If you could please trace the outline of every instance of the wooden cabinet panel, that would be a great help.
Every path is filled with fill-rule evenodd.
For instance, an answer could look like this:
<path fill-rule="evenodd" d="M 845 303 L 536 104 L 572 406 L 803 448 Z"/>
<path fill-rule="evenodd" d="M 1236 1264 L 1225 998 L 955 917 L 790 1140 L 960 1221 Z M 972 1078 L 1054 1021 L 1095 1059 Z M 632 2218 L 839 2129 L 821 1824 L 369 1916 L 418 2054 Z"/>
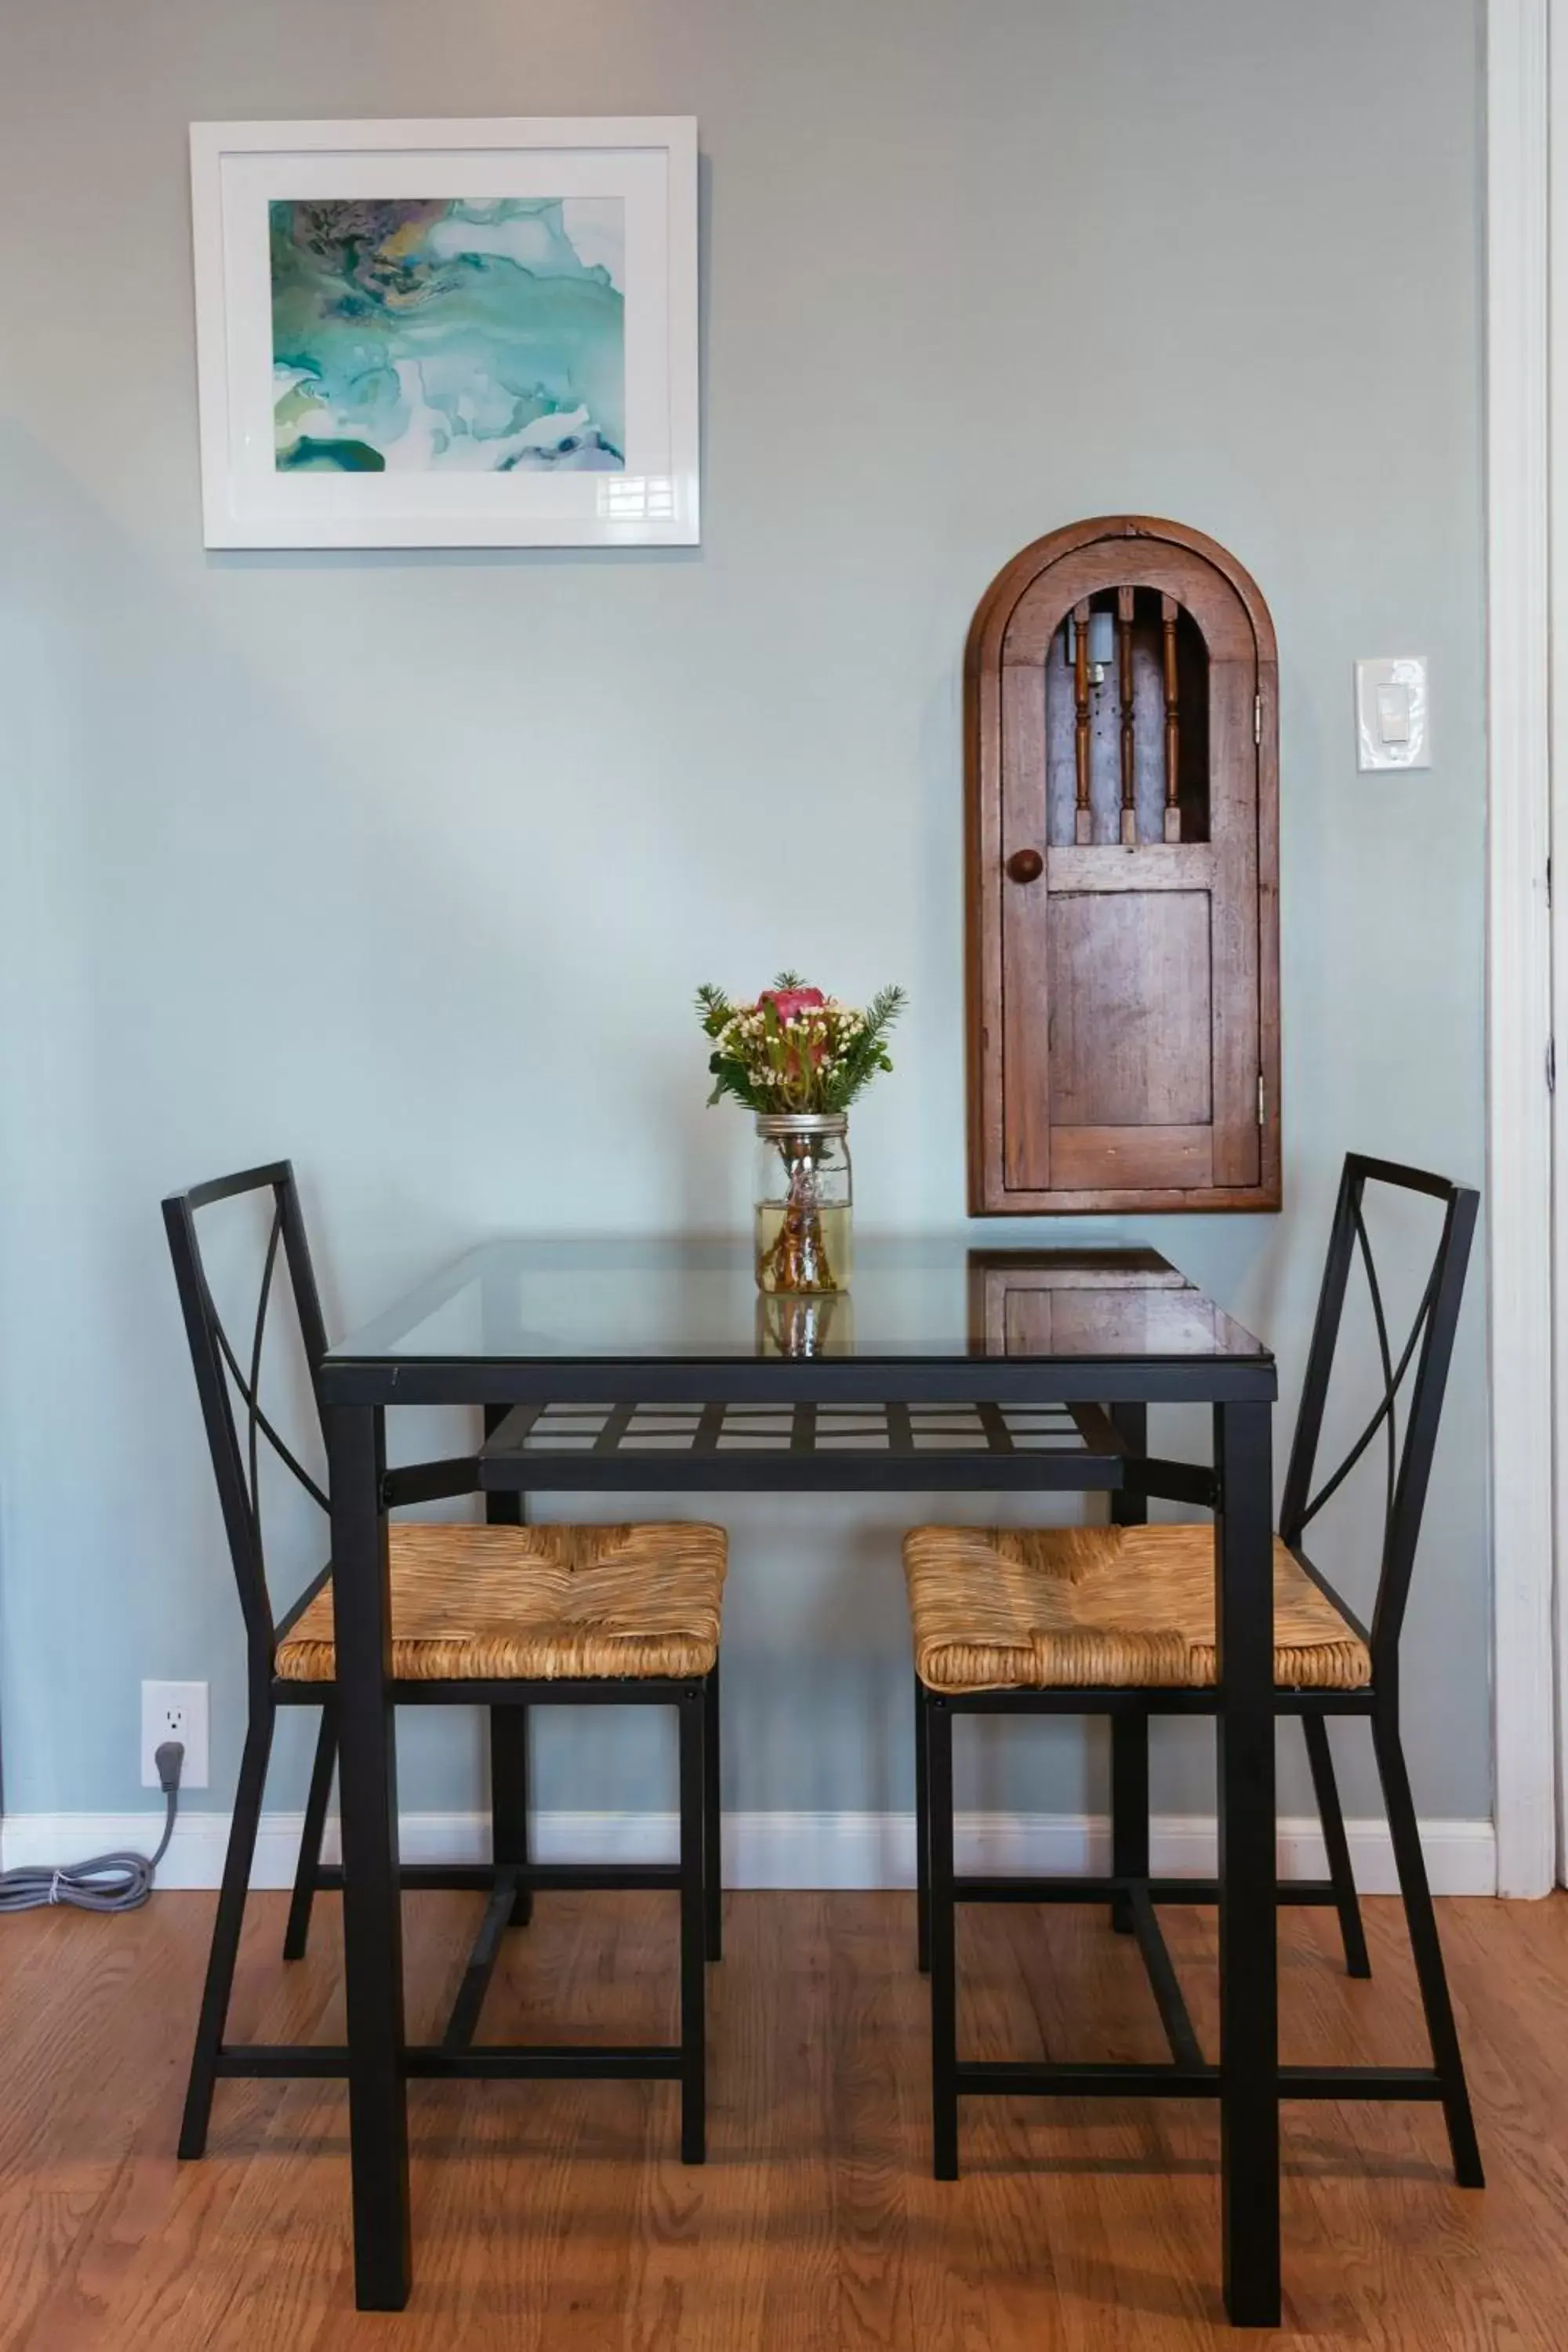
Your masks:
<path fill-rule="evenodd" d="M 1212 1126 L 1145 1128 L 1128 1124 L 1115 1127 L 1074 1127 L 1057 1132 L 1052 1171 L 1059 1196 L 1134 1192 L 1142 1195 L 1213 1186 L 1214 1137 Z"/>
<path fill-rule="evenodd" d="M 1047 1054 L 1049 1120 L 1053 1135 L 1064 1128 L 1206 1126 L 1212 1121 L 1209 898 L 1202 892 L 1080 894 L 1052 898 L 1048 955 L 1049 1027 Z"/>
<path fill-rule="evenodd" d="M 1074 526 L 1027 549 L 995 581 L 975 616 L 967 657 L 971 1207 L 976 1213 L 1278 1207 L 1279 1199 L 1277 876 L 1276 658 L 1271 624 L 1258 588 L 1223 548 L 1179 526 L 1122 517 Z"/>

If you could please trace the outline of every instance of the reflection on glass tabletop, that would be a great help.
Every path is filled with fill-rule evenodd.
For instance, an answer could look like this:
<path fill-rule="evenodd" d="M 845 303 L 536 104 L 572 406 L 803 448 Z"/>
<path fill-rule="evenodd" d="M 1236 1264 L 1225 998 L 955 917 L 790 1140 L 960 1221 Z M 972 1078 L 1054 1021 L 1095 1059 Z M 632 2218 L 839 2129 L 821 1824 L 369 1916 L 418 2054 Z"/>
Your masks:
<path fill-rule="evenodd" d="M 993 1249 L 960 1236 L 858 1241 L 852 1287 L 837 1297 L 763 1297 L 756 1289 L 749 1244 L 692 1239 L 495 1240 L 461 1257 L 331 1351 L 331 1360 L 586 1362 L 749 1360 L 811 1356 L 865 1361 L 960 1361 L 981 1358 L 1270 1361 L 1269 1351 L 1152 1249 Z"/>

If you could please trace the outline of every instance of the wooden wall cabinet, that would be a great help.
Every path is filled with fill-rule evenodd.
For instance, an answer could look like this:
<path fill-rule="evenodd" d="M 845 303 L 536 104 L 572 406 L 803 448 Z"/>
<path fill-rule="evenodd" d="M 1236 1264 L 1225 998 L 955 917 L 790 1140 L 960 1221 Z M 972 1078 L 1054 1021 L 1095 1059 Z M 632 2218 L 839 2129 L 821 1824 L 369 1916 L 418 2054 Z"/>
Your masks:
<path fill-rule="evenodd" d="M 1003 570 L 978 607 L 966 652 L 970 1206 L 974 1214 L 1277 1209 L 1280 1202 L 1278 911 L 1278 670 L 1273 625 L 1257 584 L 1218 543 L 1181 526 L 1136 516 L 1083 521 L 1037 541 Z"/>

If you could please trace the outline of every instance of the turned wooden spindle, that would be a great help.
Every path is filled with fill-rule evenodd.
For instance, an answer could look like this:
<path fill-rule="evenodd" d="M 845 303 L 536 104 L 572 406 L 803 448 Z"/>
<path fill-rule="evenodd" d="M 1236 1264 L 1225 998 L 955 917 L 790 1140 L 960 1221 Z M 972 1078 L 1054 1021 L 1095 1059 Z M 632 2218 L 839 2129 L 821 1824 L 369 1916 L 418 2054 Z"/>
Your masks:
<path fill-rule="evenodd" d="M 1125 585 L 1118 589 L 1118 659 L 1121 709 L 1121 839 L 1124 846 L 1135 846 L 1138 840 L 1135 781 L 1135 749 L 1132 656 L 1132 631 L 1134 613 L 1134 590 Z"/>
<path fill-rule="evenodd" d="M 1178 602 L 1169 595 L 1162 595 L 1162 610 L 1163 656 L 1165 800 L 1163 831 L 1166 843 L 1181 842 L 1181 815 L 1179 799 L 1180 709 L 1176 630 Z"/>
<path fill-rule="evenodd" d="M 1089 845 L 1092 841 L 1092 815 L 1090 792 L 1091 712 L 1089 675 L 1089 605 L 1086 600 L 1074 606 L 1074 644 L 1076 791 L 1075 838 L 1077 845 Z"/>

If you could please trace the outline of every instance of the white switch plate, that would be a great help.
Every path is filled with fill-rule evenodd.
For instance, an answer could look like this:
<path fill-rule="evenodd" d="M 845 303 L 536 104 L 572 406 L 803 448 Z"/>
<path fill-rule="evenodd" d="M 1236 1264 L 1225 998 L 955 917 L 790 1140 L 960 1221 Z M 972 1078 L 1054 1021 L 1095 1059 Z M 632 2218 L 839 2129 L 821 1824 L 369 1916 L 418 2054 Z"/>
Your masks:
<path fill-rule="evenodd" d="M 141 1757 L 142 1787 L 155 1789 L 160 1785 L 154 1757 L 159 1744 L 176 1738 L 184 1744 L 180 1785 L 182 1789 L 205 1789 L 209 1783 L 208 1727 L 208 1685 L 205 1682 L 142 1681 L 142 1689 Z"/>
<path fill-rule="evenodd" d="M 1358 660 L 1355 666 L 1358 765 L 1362 772 L 1397 769 L 1428 769 L 1431 764 L 1426 660 L 1423 656 Z"/>

